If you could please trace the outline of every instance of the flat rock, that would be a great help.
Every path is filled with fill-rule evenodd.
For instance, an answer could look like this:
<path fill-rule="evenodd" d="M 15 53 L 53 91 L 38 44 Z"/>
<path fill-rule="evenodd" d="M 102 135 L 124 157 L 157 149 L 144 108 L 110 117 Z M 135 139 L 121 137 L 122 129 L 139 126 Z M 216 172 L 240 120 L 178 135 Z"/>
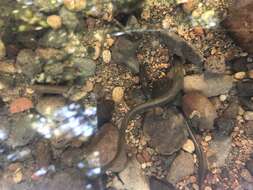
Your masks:
<path fill-rule="evenodd" d="M 216 96 L 227 93 L 232 87 L 233 83 L 233 77 L 229 75 L 218 74 L 212 73 L 213 74 L 207 73 L 203 75 L 199 75 L 197 74 L 185 76 L 184 81 L 184 91 L 186 92 L 195 91 L 199 91 L 201 92 L 208 97 Z"/>
<path fill-rule="evenodd" d="M 62 164 L 68 167 L 76 167 L 78 163 L 79 162 L 81 161 L 83 154 L 83 150 L 78 148 L 70 148 L 72 149 L 67 149 L 66 152 L 65 150 L 61 156 L 61 160 Z"/>
<path fill-rule="evenodd" d="M 117 152 L 117 143 L 119 139 L 119 131 L 116 127 L 109 123 L 103 125 L 100 130 L 96 137 L 93 138 L 90 146 L 90 150 L 88 156 L 88 161 L 91 160 L 91 161 L 95 159 L 92 158 L 96 157 L 99 161 L 99 163 L 90 163 L 91 166 L 94 165 L 94 167 L 98 165 L 99 166 L 105 166 L 113 160 Z M 98 155 L 96 154 L 99 153 Z"/>
<path fill-rule="evenodd" d="M 123 184 L 116 178 L 114 178 L 112 183 L 112 187 L 118 190 L 126 189 L 129 190 L 150 190 L 148 179 L 144 174 L 142 170 L 140 165 L 136 159 L 133 159 L 129 161 L 126 168 L 121 172 L 119 174 L 120 179 L 125 183 Z"/>
<path fill-rule="evenodd" d="M 26 145 L 31 141 L 32 141 L 36 134 L 36 131 L 32 129 L 31 123 L 31 119 L 28 116 L 22 117 L 21 116 L 16 118 L 11 122 L 11 131 L 8 139 L 7 142 L 8 145 L 14 148 L 17 147 Z"/>
<path fill-rule="evenodd" d="M 110 171 L 115 172 L 121 172 L 124 168 L 125 170 L 126 164 L 127 166 L 128 159 L 125 148 L 122 148 L 122 149 L 119 154 L 119 157 L 117 158 L 109 169 Z"/>
<path fill-rule="evenodd" d="M 208 130 L 213 129 L 214 121 L 216 117 L 217 119 L 217 114 L 215 109 L 214 107 L 207 97 L 206 97 L 202 94 L 198 92 L 190 92 L 186 94 L 185 94 L 183 98 L 183 110 L 187 117 L 193 120 L 195 126 L 202 130 Z"/>
<path fill-rule="evenodd" d="M 207 157 L 209 168 L 222 167 L 226 165 L 226 159 L 227 159 L 232 148 L 232 141 L 231 137 L 221 136 L 216 135 L 216 136 L 211 142 L 209 146 L 209 148 L 207 152 Z"/>
<path fill-rule="evenodd" d="M 177 182 L 181 180 L 185 177 L 190 175 L 194 173 L 194 160 L 192 155 L 183 151 L 181 151 L 179 155 L 176 158 L 172 164 L 169 170 L 166 178 L 168 182 L 169 182 L 175 185 Z"/>
<path fill-rule="evenodd" d="M 227 18 L 223 21 L 223 25 L 227 28 L 229 32 L 236 41 L 242 48 L 249 53 L 253 53 L 253 46 L 252 48 L 253 38 L 251 32 L 251 30 L 253 26 L 253 1 L 251 0 L 238 0 L 231 4 Z"/>
<path fill-rule="evenodd" d="M 150 138 L 150 143 L 152 147 L 156 148 L 159 153 L 165 155 L 170 155 L 179 150 L 187 140 L 187 134 L 185 130 L 185 122 L 181 114 L 180 115 L 176 109 L 166 109 L 168 110 L 164 110 L 163 114 L 159 115 L 154 115 L 152 112 L 146 115 L 143 126 L 144 134 Z"/>

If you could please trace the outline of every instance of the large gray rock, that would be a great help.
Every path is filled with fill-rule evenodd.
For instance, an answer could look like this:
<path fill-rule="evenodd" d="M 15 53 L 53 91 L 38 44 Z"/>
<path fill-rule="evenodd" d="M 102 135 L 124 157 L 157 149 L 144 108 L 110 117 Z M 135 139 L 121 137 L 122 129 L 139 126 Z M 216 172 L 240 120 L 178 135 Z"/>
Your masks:
<path fill-rule="evenodd" d="M 194 160 L 192 155 L 183 151 L 181 151 L 177 158 L 174 161 L 171 166 L 169 170 L 166 178 L 168 182 L 173 183 L 171 184 L 176 184 L 177 182 L 181 180 L 185 177 L 190 175 L 194 173 Z"/>
<path fill-rule="evenodd" d="M 223 136 L 219 136 L 217 135 L 210 144 L 207 153 L 207 157 L 209 168 L 222 167 L 226 165 L 226 159 L 227 159 L 232 148 L 232 141 L 231 137 Z"/>
<path fill-rule="evenodd" d="M 140 165 L 137 160 L 133 159 L 132 159 L 128 164 L 126 168 L 121 172 L 119 174 L 120 179 L 125 183 L 123 184 L 116 178 L 114 178 L 112 185 L 112 187 L 116 188 L 117 190 L 121 190 L 125 189 L 130 190 L 150 190 L 149 185 L 148 178 L 144 175 Z"/>
<path fill-rule="evenodd" d="M 200 75 L 196 75 L 198 74 L 185 76 L 184 81 L 184 91 L 186 92 L 195 91 L 199 91 L 201 92 L 208 97 L 217 96 L 221 94 L 225 94 L 226 93 L 232 88 L 233 84 L 233 80 L 232 76 L 228 75 L 218 74 L 212 74 L 208 73 L 210 74 Z"/>
<path fill-rule="evenodd" d="M 229 32 L 239 45 L 243 48 L 249 53 L 253 53 L 253 45 L 252 47 L 253 39 L 252 31 L 253 25 L 253 1 L 251 0 L 236 0 L 238 1 L 233 1 L 233 2 L 230 7 L 228 17 L 223 21 L 223 25 L 227 28 Z"/>
<path fill-rule="evenodd" d="M 166 109 L 168 110 L 164 110 L 163 114 L 159 115 L 156 115 L 152 113 L 147 114 L 144 121 L 143 128 L 145 135 L 149 137 L 150 139 L 150 143 L 152 147 L 156 148 L 159 153 L 165 155 L 170 155 L 179 150 L 185 142 L 187 139 L 187 134 L 185 130 L 185 122 L 181 114 L 180 115 L 176 109 Z"/>

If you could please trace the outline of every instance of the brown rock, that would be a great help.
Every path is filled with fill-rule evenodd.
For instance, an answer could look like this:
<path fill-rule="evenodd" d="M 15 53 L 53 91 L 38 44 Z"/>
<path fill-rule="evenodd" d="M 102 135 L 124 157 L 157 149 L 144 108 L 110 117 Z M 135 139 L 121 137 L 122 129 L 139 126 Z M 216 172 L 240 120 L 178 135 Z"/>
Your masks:
<path fill-rule="evenodd" d="M 213 129 L 214 120 L 217 116 L 216 110 L 215 109 L 211 102 L 210 103 L 209 99 L 199 92 L 191 92 L 184 95 L 183 100 L 183 110 L 188 118 L 192 119 L 195 123 L 196 122 L 197 127 L 204 130 L 207 129 Z"/>
<path fill-rule="evenodd" d="M 252 47 L 253 39 L 252 31 L 253 25 L 253 0 L 237 0 L 231 5 L 228 16 L 224 21 L 223 24 L 241 47 L 245 49 L 248 53 L 253 53 L 253 45 Z"/>
<path fill-rule="evenodd" d="M 27 98 L 23 97 L 22 97 L 15 99 L 12 103 L 11 101 L 10 108 L 11 109 L 9 109 L 11 113 L 17 113 L 25 111 L 33 107 L 33 104 L 31 100 Z"/>
<path fill-rule="evenodd" d="M 35 148 L 35 152 L 36 156 L 35 154 L 37 165 L 40 167 L 46 167 L 50 165 L 51 159 L 51 155 L 50 144 L 46 141 L 41 141 L 37 143 Z"/>
<path fill-rule="evenodd" d="M 117 128 L 111 124 L 110 123 L 106 123 L 108 124 L 103 125 L 99 132 L 97 136 L 92 140 L 88 157 L 88 159 L 91 163 L 94 159 L 99 160 L 99 163 L 95 163 L 95 162 L 89 164 L 96 166 L 105 166 L 113 160 L 117 152 L 117 144 L 119 137 L 119 132 Z"/>

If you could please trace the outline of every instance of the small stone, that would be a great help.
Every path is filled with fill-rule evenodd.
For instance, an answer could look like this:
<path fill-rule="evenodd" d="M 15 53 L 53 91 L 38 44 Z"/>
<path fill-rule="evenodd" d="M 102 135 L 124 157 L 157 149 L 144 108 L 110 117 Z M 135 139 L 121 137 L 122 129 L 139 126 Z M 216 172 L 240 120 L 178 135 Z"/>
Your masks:
<path fill-rule="evenodd" d="M 4 58 L 6 54 L 6 49 L 4 43 L 3 44 L 2 40 L 0 40 L 0 60 Z"/>
<path fill-rule="evenodd" d="M 241 177 L 246 181 L 250 183 L 253 183 L 253 178 L 249 171 L 247 169 L 243 169 L 241 172 Z"/>
<path fill-rule="evenodd" d="M 191 141 L 193 140 L 188 139 L 187 140 L 183 146 L 182 149 L 186 151 L 186 152 L 193 153 L 195 151 L 195 147 L 193 142 Z"/>
<path fill-rule="evenodd" d="M 209 135 L 205 136 L 205 139 L 203 139 L 207 142 L 211 141 L 212 139 L 213 138 Z"/>
<path fill-rule="evenodd" d="M 28 110 L 33 107 L 33 104 L 31 100 L 27 98 L 23 97 L 19 98 L 18 98 L 11 102 L 9 110 L 12 114 L 22 112 Z"/>
<path fill-rule="evenodd" d="M 184 3 L 183 4 L 183 10 L 187 13 L 189 13 L 193 11 L 196 5 L 197 1 L 195 0 L 188 0 Z"/>
<path fill-rule="evenodd" d="M 51 15 L 47 17 L 47 21 L 48 25 L 54 29 L 58 29 L 61 28 L 62 24 L 62 21 L 60 16 L 56 15 Z"/>
<path fill-rule="evenodd" d="M 169 182 L 175 185 L 177 182 L 181 180 L 185 177 L 194 173 L 194 164 L 193 157 L 191 154 L 181 151 L 180 153 L 173 162 L 168 172 L 168 174 L 166 178 L 168 182 Z"/>
<path fill-rule="evenodd" d="M 104 50 L 102 53 L 102 57 L 104 62 L 106 63 L 110 63 L 111 59 L 111 54 L 110 50 Z"/>
<path fill-rule="evenodd" d="M 13 178 L 14 183 L 20 183 L 23 179 L 23 174 L 21 168 L 17 168 L 17 169 L 18 170 L 14 171 Z"/>
<path fill-rule="evenodd" d="M 209 186 L 207 186 L 203 189 L 206 190 L 211 190 L 213 189 Z"/>
<path fill-rule="evenodd" d="M 215 109 L 211 102 L 202 94 L 198 92 L 190 92 L 186 94 L 185 94 L 183 98 L 183 110 L 188 118 L 192 120 L 194 125 L 202 130 L 209 129 L 213 129 L 214 121 L 216 117 L 217 119 L 217 114 Z"/>
<path fill-rule="evenodd" d="M 123 87 L 115 87 L 112 92 L 112 98 L 114 102 L 118 103 L 122 101 L 124 97 L 124 91 Z"/>
<path fill-rule="evenodd" d="M 227 98 L 227 96 L 225 95 L 220 95 L 219 99 L 220 99 L 221 102 L 224 102 Z"/>
<path fill-rule="evenodd" d="M 249 78 L 253 79 L 253 70 L 249 70 L 251 71 L 248 71 L 248 74 Z"/>
<path fill-rule="evenodd" d="M 72 11 L 80 11 L 84 9 L 85 9 L 87 2 L 87 0 L 64 0 L 64 4 L 66 8 Z"/>
<path fill-rule="evenodd" d="M 250 121 L 252 121 L 253 119 L 253 111 L 246 111 L 243 116 L 245 120 Z"/>
<path fill-rule="evenodd" d="M 59 96 L 53 96 L 49 97 L 44 97 L 40 98 L 36 106 L 36 110 L 41 114 L 45 116 L 53 116 L 56 111 L 65 106 L 66 102 L 66 101 L 63 97 Z"/>
<path fill-rule="evenodd" d="M 74 31 L 79 24 L 80 26 L 80 22 L 75 12 L 69 10 L 64 7 L 63 6 L 59 12 L 59 14 L 62 20 L 62 24 L 68 28 L 68 29 L 73 31 L 73 29 Z"/>
<path fill-rule="evenodd" d="M 235 72 L 234 78 L 238 80 L 241 80 L 245 78 L 246 76 L 246 72 L 237 72 L 236 74 Z"/>

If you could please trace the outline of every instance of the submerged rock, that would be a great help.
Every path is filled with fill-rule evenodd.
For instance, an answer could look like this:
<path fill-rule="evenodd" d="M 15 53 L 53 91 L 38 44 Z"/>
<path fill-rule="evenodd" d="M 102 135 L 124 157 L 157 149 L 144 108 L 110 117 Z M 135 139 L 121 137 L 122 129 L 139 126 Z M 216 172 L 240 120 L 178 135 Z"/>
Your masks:
<path fill-rule="evenodd" d="M 137 44 L 125 38 L 121 37 L 116 41 L 114 46 L 112 48 L 112 58 L 113 62 L 119 64 L 123 64 L 125 65 L 135 74 L 139 72 L 139 64 L 136 57 Z"/>
<path fill-rule="evenodd" d="M 227 17 L 223 22 L 223 25 L 228 29 L 229 33 L 233 36 L 237 43 L 249 53 L 253 53 L 253 49 L 252 45 L 253 41 L 253 37 L 251 33 L 251 31 L 253 27 L 253 1 L 251 0 L 239 0 L 233 2 L 230 7 L 229 13 Z"/>
<path fill-rule="evenodd" d="M 145 116 L 143 127 L 144 132 L 150 139 L 150 145 L 157 149 L 160 154 L 166 155 L 170 155 L 179 150 L 187 140 L 187 134 L 185 130 L 185 123 L 184 119 L 181 114 L 180 115 L 176 109 L 166 109 L 161 115 L 157 115 L 150 113 Z"/>
<path fill-rule="evenodd" d="M 135 190 L 139 189 L 140 190 L 150 190 L 149 184 L 148 182 L 148 178 L 144 175 L 140 165 L 137 160 L 133 159 L 130 162 L 129 160 L 127 167 L 121 172 L 119 174 L 120 179 L 125 183 L 123 184 L 116 178 L 115 177 L 112 183 L 112 187 L 113 187 L 117 189 L 122 189 Z"/>
<path fill-rule="evenodd" d="M 89 153 L 87 158 L 90 165 L 94 167 L 99 167 L 104 166 L 111 162 L 114 158 L 116 156 L 119 137 L 119 131 L 116 127 L 109 123 L 108 123 L 101 127 L 101 128 L 98 134 L 92 140 L 90 147 Z"/>
<path fill-rule="evenodd" d="M 217 119 L 217 114 L 215 109 L 212 103 L 202 94 L 198 92 L 190 92 L 186 94 L 185 94 L 183 98 L 183 110 L 187 117 L 192 120 L 193 124 L 201 130 L 209 130 L 214 128 L 214 121 L 216 117 Z"/>
<path fill-rule="evenodd" d="M 168 182 L 169 182 L 175 185 L 177 182 L 181 180 L 185 177 L 190 175 L 194 173 L 194 160 L 192 155 L 183 151 L 181 151 L 179 155 L 176 158 L 172 164 L 169 170 L 166 178 Z"/>
<path fill-rule="evenodd" d="M 184 78 L 184 91 L 186 92 L 195 91 L 199 91 L 201 92 L 208 97 L 216 96 L 218 95 L 227 93 L 232 87 L 233 83 L 233 77 L 229 75 L 218 74 L 212 73 L 213 74 L 208 73 L 207 75 L 207 73 L 203 75 L 189 75 Z"/>
<path fill-rule="evenodd" d="M 16 118 L 12 121 L 11 126 L 11 130 L 9 138 L 7 141 L 7 144 L 13 148 L 26 145 L 30 142 L 32 141 L 36 134 L 36 130 L 35 132 L 32 128 L 31 119 L 29 116 L 24 116 L 22 117 L 20 116 Z"/>
<path fill-rule="evenodd" d="M 226 137 L 224 136 L 216 135 L 216 136 L 210 144 L 207 153 L 207 157 L 209 168 L 222 167 L 226 165 L 226 159 L 227 159 L 232 148 L 232 140 L 230 136 Z"/>
<path fill-rule="evenodd" d="M 29 49 L 25 49 L 20 51 L 17 57 L 16 64 L 17 62 L 17 68 L 19 68 L 23 74 L 30 78 L 32 78 L 42 70 L 42 65 L 39 60 L 39 59 L 36 55 L 36 53 Z"/>

